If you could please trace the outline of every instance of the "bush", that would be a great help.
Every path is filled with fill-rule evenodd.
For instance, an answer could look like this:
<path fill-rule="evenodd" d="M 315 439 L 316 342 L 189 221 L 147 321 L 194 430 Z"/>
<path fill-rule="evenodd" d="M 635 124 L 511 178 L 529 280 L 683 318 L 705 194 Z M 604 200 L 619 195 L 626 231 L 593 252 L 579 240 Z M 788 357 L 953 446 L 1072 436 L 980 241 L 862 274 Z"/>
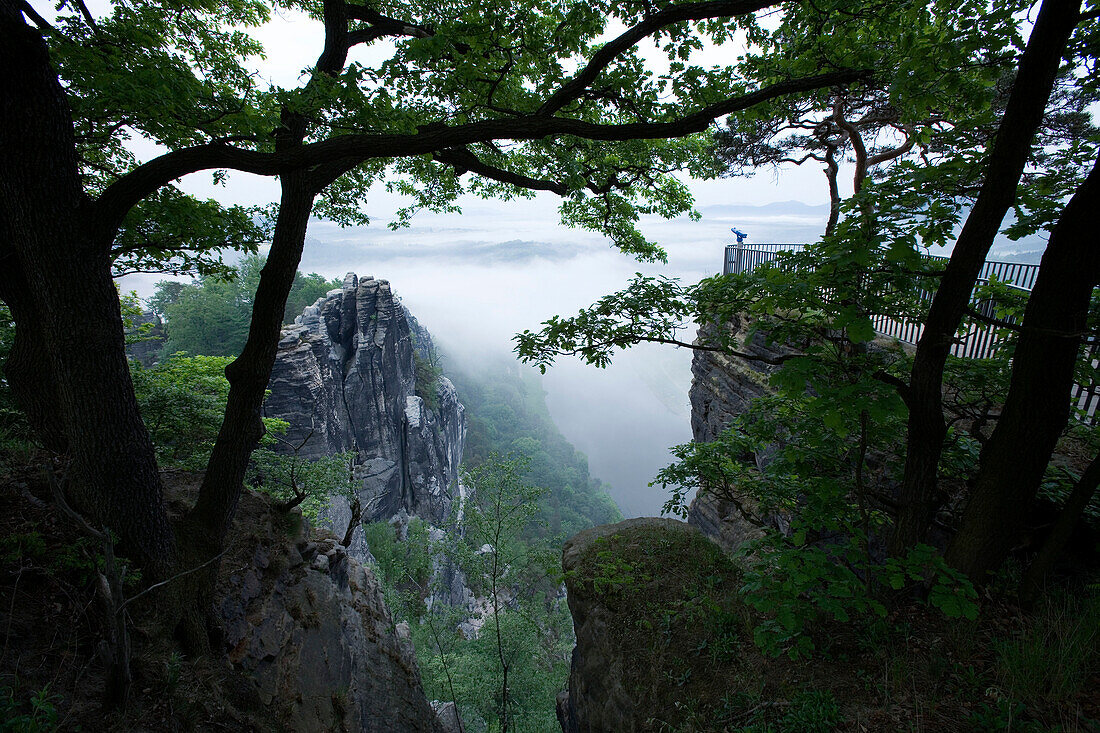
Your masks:
<path fill-rule="evenodd" d="M 249 480 L 258 489 L 272 496 L 284 511 L 300 506 L 303 514 L 312 522 L 317 523 L 321 511 L 329 506 L 335 497 L 343 497 L 350 504 L 358 500 L 354 471 L 355 451 L 347 451 L 311 460 L 300 456 L 298 452 L 282 453 L 264 447 L 254 451 L 249 471 Z"/>
<path fill-rule="evenodd" d="M 994 647 L 997 654 L 996 675 L 1003 691 L 1011 700 L 1022 702 L 1029 707 L 1040 706 L 1061 707 L 1069 704 L 1084 688 L 1092 674 L 1100 669 L 1100 595 L 1094 593 L 1090 597 L 1078 598 L 1067 596 L 1049 598 L 1031 619 L 1027 628 L 1015 638 L 996 642 Z"/>
<path fill-rule="evenodd" d="M 146 368 L 135 362 L 130 362 L 131 374 L 141 414 L 156 448 L 158 460 L 161 466 L 197 470 L 204 467 L 219 431 L 230 386 L 223 372 L 232 359 L 228 357 L 190 356 L 181 352 L 172 355 L 154 367 Z"/>

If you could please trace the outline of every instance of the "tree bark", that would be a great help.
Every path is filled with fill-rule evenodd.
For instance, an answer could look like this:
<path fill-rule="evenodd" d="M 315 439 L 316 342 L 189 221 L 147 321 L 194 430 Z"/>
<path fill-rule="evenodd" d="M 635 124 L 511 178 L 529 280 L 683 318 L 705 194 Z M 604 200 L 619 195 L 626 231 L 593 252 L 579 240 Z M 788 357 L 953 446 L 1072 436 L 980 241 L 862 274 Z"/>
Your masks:
<path fill-rule="evenodd" d="M 839 168 L 836 158 L 836 147 L 827 145 L 825 175 L 827 179 L 830 198 L 830 209 L 829 218 L 825 230 L 825 237 L 832 236 L 835 232 L 840 216 L 841 199 L 838 184 L 838 176 Z"/>
<path fill-rule="evenodd" d="M 948 547 L 947 562 L 980 583 L 999 567 L 1019 538 L 1056 443 L 1070 416 L 1070 392 L 1087 320 L 1092 291 L 1100 280 L 1100 248 L 1096 247 L 1093 218 L 1100 205 L 1100 160 L 1070 201 L 1051 234 L 1021 325 L 1019 340 L 1015 350 L 1009 391 L 998 423 L 982 451 L 979 472 L 958 532 Z"/>
<path fill-rule="evenodd" d="M 352 541 L 355 531 L 359 526 L 362 520 L 362 505 L 360 499 L 357 497 L 350 502 L 351 516 L 349 520 L 347 528 L 341 541 L 342 546 L 349 547 Z"/>
<path fill-rule="evenodd" d="M 1074 486 L 1068 499 L 1039 553 L 1028 568 L 1020 584 L 1019 599 L 1023 608 L 1032 608 L 1039 596 L 1043 581 L 1071 539 L 1075 526 L 1090 503 L 1100 482 L 1100 456 L 1097 456 L 1091 463 L 1079 480 Z"/>
<path fill-rule="evenodd" d="M 307 174 L 295 173 L 282 177 L 282 195 L 271 248 L 261 275 L 253 306 L 249 335 L 241 354 L 225 369 L 230 388 L 222 425 L 210 458 L 197 501 L 188 518 L 205 532 L 213 554 L 219 551 L 237 504 L 250 455 L 264 432 L 261 416 L 261 409 L 277 350 L 287 296 L 291 288 L 304 245 L 306 229 L 314 198 Z"/>
<path fill-rule="evenodd" d="M 76 507 L 123 538 L 125 551 L 144 565 L 150 577 L 167 577 L 175 558 L 175 543 L 165 508 L 152 443 L 139 415 L 127 364 L 119 300 L 111 276 L 107 244 L 91 234 L 96 226 L 81 187 L 70 110 L 40 34 L 25 23 L 18 5 L 11 0 L 0 0 L 0 67 L 6 75 L 6 87 L 0 97 L 0 239 L 16 266 L 4 276 L 18 280 L 5 286 L 5 293 L 21 292 L 31 297 L 19 301 L 24 337 L 35 342 L 22 352 L 38 359 L 45 353 L 46 400 L 55 393 L 59 422 L 72 461 L 68 476 Z"/>
<path fill-rule="evenodd" d="M 56 453 L 64 453 L 67 449 L 64 427 L 61 421 L 56 382 L 42 338 L 44 327 L 39 318 L 21 266 L 12 252 L 0 262 L 0 297 L 10 309 L 16 325 L 12 349 L 4 366 L 4 373 L 16 402 L 27 418 L 30 427 L 45 448 Z"/>
<path fill-rule="evenodd" d="M 1016 190 L 1036 132 L 1042 119 L 1068 38 L 1079 18 L 1079 1 L 1044 0 L 1026 48 L 990 156 L 981 190 L 960 234 L 931 305 L 923 333 L 916 350 L 911 376 L 906 462 L 895 528 L 890 545 L 891 552 L 898 556 L 923 540 L 939 505 L 937 473 L 946 431 L 942 403 L 942 386 L 944 366 L 980 270 L 1007 211 L 1015 199 Z"/>

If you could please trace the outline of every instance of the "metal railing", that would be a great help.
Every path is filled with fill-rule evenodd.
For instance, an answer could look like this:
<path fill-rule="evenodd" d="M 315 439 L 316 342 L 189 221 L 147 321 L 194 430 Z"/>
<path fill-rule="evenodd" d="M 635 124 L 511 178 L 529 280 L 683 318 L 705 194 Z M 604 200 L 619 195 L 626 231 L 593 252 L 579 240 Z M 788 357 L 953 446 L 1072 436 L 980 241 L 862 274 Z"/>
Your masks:
<path fill-rule="evenodd" d="M 754 245 L 734 244 L 726 246 L 724 273 L 750 272 L 759 265 L 776 260 L 780 253 L 802 251 L 804 244 L 758 244 Z M 1022 291 L 1030 292 L 1038 273 L 1039 265 L 986 260 L 979 274 L 978 283 L 986 284 L 992 276 Z M 999 345 L 998 326 L 990 323 L 978 323 L 971 326 L 965 335 L 957 339 L 952 348 L 952 354 L 959 357 L 984 358 L 991 356 Z M 898 320 L 885 316 L 872 316 L 872 322 L 877 333 L 915 345 L 923 333 L 924 323 Z M 994 318 L 994 304 L 975 295 L 970 307 L 987 318 Z M 922 300 L 931 303 L 933 293 L 923 290 L 917 295 Z M 1015 319 L 1008 317 L 999 320 L 1007 326 L 1015 325 Z M 928 256 L 933 260 L 947 263 L 948 257 Z"/>
<path fill-rule="evenodd" d="M 799 252 L 805 248 L 806 244 L 764 244 L 744 245 L 732 244 L 725 247 L 724 274 L 739 272 L 748 272 L 764 262 L 774 261 L 781 252 Z M 986 261 L 978 276 L 980 280 L 987 281 L 993 276 L 1002 281 L 1028 291 L 1032 289 L 1039 270 L 1039 265 L 998 261 Z M 950 258 L 929 255 L 928 259 L 946 263 Z"/>
<path fill-rule="evenodd" d="M 800 252 L 806 244 L 732 244 L 725 247 L 724 274 L 749 272 L 762 264 L 776 260 L 781 252 Z M 988 323 L 976 323 L 971 325 L 966 334 L 957 338 L 951 349 L 952 356 L 972 358 L 987 358 L 995 352 L 1003 339 L 996 324 Z M 978 284 L 988 283 L 992 276 L 1017 289 L 1030 293 L 1039 272 L 1039 265 L 986 260 L 979 274 Z M 886 316 L 871 316 L 875 332 L 915 346 L 923 333 L 924 323 L 893 319 Z M 1092 382 L 1087 384 L 1075 383 L 1071 393 L 1071 398 L 1076 409 L 1081 410 L 1087 422 L 1093 423 L 1100 404 L 1100 383 Z M 986 318 L 994 318 L 994 304 L 974 294 L 970 307 Z M 1094 338 L 1088 343 L 1085 357 L 1095 367 L 1100 366 L 1100 342 Z M 934 293 L 922 290 L 917 297 L 930 303 Z M 1015 318 L 1007 317 L 998 320 L 1008 326 L 1016 325 Z M 929 255 L 929 259 L 946 262 L 949 258 Z"/>

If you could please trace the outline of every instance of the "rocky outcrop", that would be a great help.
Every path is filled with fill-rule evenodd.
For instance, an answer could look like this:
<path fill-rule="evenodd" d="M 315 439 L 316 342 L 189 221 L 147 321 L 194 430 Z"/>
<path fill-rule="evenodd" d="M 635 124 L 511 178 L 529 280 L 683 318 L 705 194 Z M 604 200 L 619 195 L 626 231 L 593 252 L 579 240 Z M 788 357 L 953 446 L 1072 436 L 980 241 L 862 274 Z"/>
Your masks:
<path fill-rule="evenodd" d="M 692 433 L 694 442 L 712 442 L 722 433 L 734 418 L 747 410 L 751 401 L 770 392 L 769 379 L 781 367 L 774 363 L 782 357 L 801 350 L 785 344 L 768 344 L 764 331 L 752 332 L 752 321 L 740 315 L 727 324 L 741 352 L 763 357 L 759 359 L 743 358 L 717 352 L 695 351 L 692 365 L 693 379 L 690 392 Z M 727 499 L 700 491 L 689 507 L 688 520 L 725 548 L 732 550 L 764 534 L 761 527 L 745 519 L 742 511 L 763 520 L 765 525 L 789 535 L 791 517 L 783 513 L 760 511 L 754 499 L 746 495 L 737 496 L 740 509 Z M 898 486 L 884 475 L 890 462 L 899 460 L 896 455 L 872 449 L 865 457 L 869 471 L 877 477 L 879 492 L 889 496 Z M 881 336 L 866 344 L 866 348 L 891 358 L 901 346 L 892 338 Z M 760 449 L 753 455 L 740 458 L 755 461 L 757 468 L 763 470 L 774 458 L 780 447 L 779 443 Z M 707 340 L 715 325 L 706 325 L 700 331 L 700 340 Z"/>
<path fill-rule="evenodd" d="M 315 458 L 347 450 L 357 450 L 355 473 L 365 520 L 387 520 L 403 511 L 439 525 L 449 513 L 457 486 L 466 429 L 466 414 L 449 379 L 418 368 L 414 351 L 423 362 L 433 358 L 430 336 L 408 315 L 386 281 L 347 275 L 341 288 L 318 300 L 283 330 L 264 408 L 264 416 L 280 418 L 291 424 L 285 440 L 305 458 Z M 337 528 L 345 527 L 351 512 L 338 503 L 331 508 L 329 518 Z M 366 557 L 359 536 L 352 546 L 353 554 Z"/>
<path fill-rule="evenodd" d="M 707 442 L 715 440 L 737 415 L 745 411 L 752 400 L 769 392 L 768 379 L 780 367 L 766 362 L 742 358 L 718 352 L 695 351 L 692 364 L 693 381 L 690 391 L 692 433 L 694 442 Z M 700 492 L 689 506 L 688 521 L 728 549 L 734 549 L 746 541 L 762 536 L 761 528 L 745 520 L 732 503 L 714 495 Z M 763 334 L 758 332 L 750 336 L 750 321 L 737 317 L 727 326 L 741 345 L 741 351 L 774 360 L 790 352 L 787 346 L 768 344 Z M 770 452 L 764 451 L 753 457 L 761 468 L 770 460 Z M 699 339 L 705 340 L 715 325 L 703 326 Z M 752 502 L 747 500 L 742 503 L 752 510 Z M 770 517 L 781 523 L 782 517 Z"/>
<path fill-rule="evenodd" d="M 694 351 L 692 366 L 692 383 L 689 395 L 691 406 L 691 423 L 693 438 L 696 442 L 708 442 L 718 438 L 734 417 L 745 411 L 752 400 L 769 392 L 768 379 L 780 367 L 761 361 L 754 361 L 718 352 Z M 751 323 L 746 319 L 737 316 L 728 326 L 737 340 L 742 343 L 740 351 L 775 360 L 791 351 L 778 344 L 768 344 L 763 334 L 758 332 L 749 337 Z M 710 324 L 701 327 L 699 338 L 704 342 L 717 326 Z"/>
<path fill-rule="evenodd" d="M 382 589 L 370 570 L 346 552 L 335 538 L 325 533 L 311 535 L 301 515 L 289 517 L 297 525 L 287 532 L 287 516 L 272 513 L 267 498 L 245 491 L 235 520 L 234 539 L 222 566 L 227 569 L 218 583 L 217 607 L 222 618 L 230 663 L 250 684 L 246 697 L 253 697 L 252 705 L 277 714 L 282 730 L 305 731 L 328 730 L 438 732 L 442 730 L 436 714 L 425 697 L 407 628 L 395 624 L 383 600 Z"/>
<path fill-rule="evenodd" d="M 564 543 L 562 564 L 576 637 L 567 690 L 557 698 L 557 715 L 564 733 L 581 733 L 680 729 L 683 701 L 695 701 L 704 721 L 714 698 L 729 691 L 721 683 L 711 650 L 724 630 L 711 622 L 716 618 L 730 618 L 736 609 L 737 572 L 731 559 L 697 529 L 682 522 L 665 518 L 640 518 L 585 530 Z M 687 724 L 684 729 L 701 729 Z"/>

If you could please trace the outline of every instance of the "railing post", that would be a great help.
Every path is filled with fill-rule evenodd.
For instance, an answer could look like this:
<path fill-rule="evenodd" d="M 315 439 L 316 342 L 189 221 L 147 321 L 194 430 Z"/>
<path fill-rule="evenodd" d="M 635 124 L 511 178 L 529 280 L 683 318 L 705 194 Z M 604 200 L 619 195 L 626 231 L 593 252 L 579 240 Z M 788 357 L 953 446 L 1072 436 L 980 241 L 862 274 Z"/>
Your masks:
<path fill-rule="evenodd" d="M 743 246 L 739 241 L 734 247 L 734 264 L 733 273 L 741 273 L 742 252 Z"/>

